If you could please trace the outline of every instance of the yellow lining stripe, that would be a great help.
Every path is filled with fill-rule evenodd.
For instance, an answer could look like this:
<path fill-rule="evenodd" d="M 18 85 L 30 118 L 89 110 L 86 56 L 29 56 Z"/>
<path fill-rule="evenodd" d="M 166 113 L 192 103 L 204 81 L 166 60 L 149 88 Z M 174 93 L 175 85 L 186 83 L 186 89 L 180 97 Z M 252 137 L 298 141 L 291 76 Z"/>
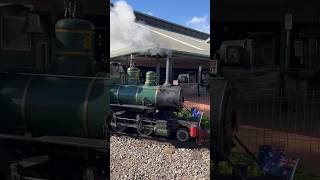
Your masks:
<path fill-rule="evenodd" d="M 94 34 L 94 31 L 88 30 L 84 30 L 70 29 L 58 28 L 57 27 L 55 31 L 58 32 L 65 32 L 70 33 L 85 34 Z"/>
<path fill-rule="evenodd" d="M 88 107 L 89 99 L 93 85 L 95 81 L 95 79 L 94 79 L 92 80 L 91 80 L 88 86 L 84 100 L 83 105 L 83 126 L 84 132 L 86 137 L 88 137 L 89 133 L 88 135 L 88 128 L 89 124 L 88 119 Z"/>
<path fill-rule="evenodd" d="M 137 86 L 136 94 L 135 95 L 136 105 L 140 105 L 138 103 L 138 95 L 140 87 L 141 86 Z"/>
<path fill-rule="evenodd" d="M 120 84 L 117 89 L 116 95 L 116 99 L 119 104 L 120 104 L 119 98 L 119 94 Z"/>
<path fill-rule="evenodd" d="M 22 95 L 21 104 L 21 112 L 22 118 L 24 125 L 27 125 L 26 114 L 26 100 L 28 91 L 31 83 L 33 79 L 33 76 L 29 77 L 29 78 L 26 84 Z"/>
<path fill-rule="evenodd" d="M 157 86 L 155 94 L 155 105 L 157 105 L 158 101 L 157 103 L 157 98 L 159 91 L 159 86 Z"/>

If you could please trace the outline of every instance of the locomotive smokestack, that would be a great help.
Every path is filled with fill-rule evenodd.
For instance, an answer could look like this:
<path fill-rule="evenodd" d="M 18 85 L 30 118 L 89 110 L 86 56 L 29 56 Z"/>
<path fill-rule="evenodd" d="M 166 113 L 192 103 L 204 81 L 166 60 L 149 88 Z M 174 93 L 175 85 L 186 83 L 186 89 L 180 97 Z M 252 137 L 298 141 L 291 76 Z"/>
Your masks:
<path fill-rule="evenodd" d="M 130 67 L 134 67 L 134 55 L 132 53 L 130 56 Z"/>
<path fill-rule="evenodd" d="M 130 66 L 127 70 L 128 78 L 128 84 L 131 85 L 138 85 L 140 84 L 139 75 L 140 77 L 140 72 L 139 68 L 135 67 L 134 64 L 134 56 L 132 53 L 130 56 Z"/>
<path fill-rule="evenodd" d="M 166 80 L 164 84 L 162 85 L 165 86 L 171 86 L 171 72 L 170 74 L 172 66 L 171 65 L 170 57 L 168 56 L 167 55 L 166 62 Z"/>

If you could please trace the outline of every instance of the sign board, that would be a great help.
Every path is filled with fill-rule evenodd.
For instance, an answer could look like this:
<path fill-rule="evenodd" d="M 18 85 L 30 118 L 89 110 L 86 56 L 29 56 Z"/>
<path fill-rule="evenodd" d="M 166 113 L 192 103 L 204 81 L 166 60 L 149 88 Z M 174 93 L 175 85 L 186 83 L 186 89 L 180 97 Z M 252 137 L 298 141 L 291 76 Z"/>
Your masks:
<path fill-rule="evenodd" d="M 286 14 L 285 17 L 285 29 L 287 30 L 291 30 L 292 28 L 292 14 Z"/>
<path fill-rule="evenodd" d="M 211 60 L 209 61 L 210 73 L 213 74 L 217 74 L 217 63 L 218 65 L 217 60 Z"/>
<path fill-rule="evenodd" d="M 179 85 L 179 81 L 177 80 L 173 80 L 173 85 Z"/>

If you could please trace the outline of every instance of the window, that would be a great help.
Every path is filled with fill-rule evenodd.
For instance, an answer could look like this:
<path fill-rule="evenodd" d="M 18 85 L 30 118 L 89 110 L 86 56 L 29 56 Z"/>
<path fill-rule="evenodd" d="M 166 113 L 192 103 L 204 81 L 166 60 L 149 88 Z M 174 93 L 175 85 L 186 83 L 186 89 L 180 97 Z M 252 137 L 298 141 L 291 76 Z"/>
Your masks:
<path fill-rule="evenodd" d="M 2 49 L 15 50 L 30 50 L 31 48 L 31 40 L 30 35 L 23 33 L 23 29 L 25 25 L 26 21 L 26 19 L 22 17 L 6 16 L 2 16 L 1 19 L 1 47 Z"/>

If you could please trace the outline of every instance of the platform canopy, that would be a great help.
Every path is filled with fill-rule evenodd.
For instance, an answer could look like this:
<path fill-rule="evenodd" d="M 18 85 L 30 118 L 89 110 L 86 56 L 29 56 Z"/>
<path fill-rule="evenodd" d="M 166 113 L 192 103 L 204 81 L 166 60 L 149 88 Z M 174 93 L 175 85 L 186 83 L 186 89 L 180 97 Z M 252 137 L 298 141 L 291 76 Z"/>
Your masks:
<path fill-rule="evenodd" d="M 150 32 L 150 39 L 152 39 L 152 43 L 156 45 L 156 48 L 147 46 L 137 49 L 135 47 L 129 46 L 125 48 L 114 50 L 110 52 L 110 59 L 114 59 L 132 54 L 149 55 L 153 56 L 158 51 L 160 56 L 164 54 L 161 52 L 170 52 L 172 57 L 177 56 L 186 56 L 195 58 L 200 59 L 209 59 L 210 55 L 210 44 L 204 40 L 199 39 L 189 36 L 184 35 L 166 30 L 139 23 L 134 23 L 140 27 L 146 29 Z"/>

